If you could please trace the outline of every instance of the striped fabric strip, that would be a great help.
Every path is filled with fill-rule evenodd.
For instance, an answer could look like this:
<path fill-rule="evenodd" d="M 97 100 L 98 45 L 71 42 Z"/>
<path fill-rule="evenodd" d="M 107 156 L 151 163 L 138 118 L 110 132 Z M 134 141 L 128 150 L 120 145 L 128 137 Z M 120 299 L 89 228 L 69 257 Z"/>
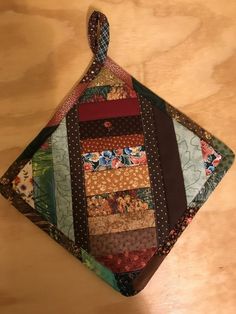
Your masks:
<path fill-rule="evenodd" d="M 123 117 L 117 118 L 113 118 L 97 120 L 82 122 L 80 122 L 80 138 L 82 139 L 102 137 L 132 134 L 139 134 L 143 132 L 142 127 L 142 123 L 141 118 L 138 114 L 138 116 Z"/>
<path fill-rule="evenodd" d="M 139 146 L 144 145 L 144 138 L 143 134 L 133 134 L 129 135 L 126 135 L 114 136 L 95 138 L 96 139 L 90 138 L 80 141 L 82 153 L 107 150 L 118 148 L 127 147 Z"/>
<path fill-rule="evenodd" d="M 127 231 L 132 230 L 143 229 L 153 227 L 155 227 L 155 210 L 149 210 L 147 211 L 139 212 L 124 214 L 115 214 L 106 216 L 92 217 L 88 218 L 89 227 L 89 231 L 90 235 L 110 234 L 113 233 Z"/>
<path fill-rule="evenodd" d="M 128 190 L 142 188 L 150 186 L 148 168 L 145 164 L 144 166 L 121 168 L 115 170 L 111 170 L 94 172 L 85 172 L 85 181 L 86 195 L 88 196 L 92 195 L 96 195 L 104 193 L 110 193 L 112 192 Z"/>
<path fill-rule="evenodd" d="M 155 227 L 147 228 L 129 231 L 120 232 L 108 234 L 96 235 L 90 235 L 91 254 L 95 256 L 102 256 L 111 254 L 115 254 L 127 251 L 141 250 L 146 248 L 157 247 L 156 229 Z"/>
<path fill-rule="evenodd" d="M 74 240 L 73 212 L 72 209 L 72 196 L 71 185 L 70 170 L 69 157 L 67 135 L 66 123 L 66 119 L 64 118 L 56 130 L 52 135 L 52 147 L 53 163 L 55 183 L 56 213 L 57 211 L 57 228 L 65 234 L 69 239 Z"/>

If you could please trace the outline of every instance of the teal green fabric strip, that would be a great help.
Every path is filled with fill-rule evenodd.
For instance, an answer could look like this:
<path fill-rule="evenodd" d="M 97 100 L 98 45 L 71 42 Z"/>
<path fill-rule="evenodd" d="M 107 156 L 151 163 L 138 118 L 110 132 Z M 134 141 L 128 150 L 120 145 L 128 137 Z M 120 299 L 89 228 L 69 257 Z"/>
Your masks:
<path fill-rule="evenodd" d="M 73 218 L 72 205 L 71 182 L 69 157 L 68 148 L 67 133 L 66 122 L 65 117 L 59 125 L 56 131 L 52 135 L 51 139 L 52 143 L 52 150 L 53 162 L 55 185 L 55 197 L 56 201 L 57 223 L 57 228 L 62 232 L 70 239 L 74 241 L 74 235 Z"/>
<path fill-rule="evenodd" d="M 34 191 L 34 195 L 35 209 L 46 219 L 51 223 L 56 225 L 57 221 L 56 212 L 56 207 L 54 191 L 55 190 L 54 181 L 54 177 L 52 157 L 51 143 L 51 139 L 49 137 L 46 142 L 39 148 L 33 156 L 32 161 L 33 179 Z"/>
<path fill-rule="evenodd" d="M 89 269 L 93 271 L 101 278 L 115 289 L 115 290 L 120 291 L 116 280 L 114 275 L 112 271 L 111 271 L 107 268 L 98 262 L 90 255 L 84 250 L 81 247 L 81 253 L 82 261 Z"/>
<path fill-rule="evenodd" d="M 134 78 L 132 76 L 132 81 L 134 90 L 144 96 L 144 97 L 152 102 L 152 104 L 156 105 L 161 111 L 166 112 L 165 101 L 160 97 L 153 92 Z"/>
<path fill-rule="evenodd" d="M 187 201 L 188 206 L 190 203 L 198 193 L 207 180 L 202 153 L 200 138 L 195 134 L 184 126 L 173 119 L 176 136 L 183 174 Z"/>

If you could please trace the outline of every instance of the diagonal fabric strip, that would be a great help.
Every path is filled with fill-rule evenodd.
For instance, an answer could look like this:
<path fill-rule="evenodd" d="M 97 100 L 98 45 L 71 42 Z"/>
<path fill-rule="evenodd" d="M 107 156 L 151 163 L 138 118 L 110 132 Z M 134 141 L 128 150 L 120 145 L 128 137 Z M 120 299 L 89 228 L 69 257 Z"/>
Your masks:
<path fill-rule="evenodd" d="M 66 117 L 66 121 L 68 141 L 69 154 L 70 166 L 71 180 L 72 202 L 73 214 L 74 230 L 75 244 L 89 252 L 89 246 L 88 223 L 86 206 L 86 199 L 84 187 L 84 182 L 82 162 L 80 150 L 79 131 L 78 124 L 77 109 L 75 105 L 69 112 Z"/>
<path fill-rule="evenodd" d="M 157 233 L 159 244 L 162 244 L 165 240 L 169 233 L 168 212 L 164 186 L 163 175 L 160 160 L 160 154 L 157 142 L 156 134 L 157 130 L 156 130 L 153 111 L 153 107 L 149 101 L 141 95 L 138 95 L 142 114 L 143 128 L 145 137 L 145 141 L 146 151 L 149 168 L 149 172 L 151 184 L 152 192 L 155 204 L 155 208 Z"/>
<path fill-rule="evenodd" d="M 160 156 L 160 160 L 163 173 L 164 182 L 166 194 L 170 228 L 172 229 L 183 214 L 187 208 L 187 203 L 183 175 L 176 137 L 173 122 L 171 117 L 164 110 L 154 103 L 153 108 L 153 115 L 155 123 L 156 135 Z"/>
<path fill-rule="evenodd" d="M 118 117 L 127 116 L 132 116 L 139 115 L 140 113 L 139 106 L 137 100 L 137 98 L 127 98 L 129 99 L 115 100 L 101 101 L 84 103 L 80 103 L 78 107 L 79 117 L 80 117 L 80 121 L 88 121 L 101 119 Z"/>
<path fill-rule="evenodd" d="M 56 131 L 51 135 L 52 143 L 52 150 L 53 162 L 55 185 L 56 211 L 57 213 L 57 225 L 58 229 L 64 233 L 69 239 L 74 240 L 73 216 L 72 207 L 72 199 L 71 186 L 70 169 L 69 158 L 67 137 L 66 120 L 65 117 L 61 122 Z"/>
<path fill-rule="evenodd" d="M 51 138 L 48 138 L 46 142 L 40 147 L 33 156 L 32 161 L 33 185 L 33 189 L 35 208 L 40 214 L 53 224 L 57 224 L 56 208 L 55 193 L 55 185 L 53 167 L 52 153 L 51 142 Z"/>
<path fill-rule="evenodd" d="M 153 109 L 156 130 L 156 134 L 159 148 L 160 156 L 161 166 L 163 170 L 163 175 L 166 193 L 167 202 L 168 208 L 169 220 L 170 228 L 172 229 L 186 210 L 187 208 L 187 203 L 184 182 L 183 174 L 181 164 L 176 136 L 172 118 L 163 110 L 160 110 L 158 106 L 154 104 Z"/>

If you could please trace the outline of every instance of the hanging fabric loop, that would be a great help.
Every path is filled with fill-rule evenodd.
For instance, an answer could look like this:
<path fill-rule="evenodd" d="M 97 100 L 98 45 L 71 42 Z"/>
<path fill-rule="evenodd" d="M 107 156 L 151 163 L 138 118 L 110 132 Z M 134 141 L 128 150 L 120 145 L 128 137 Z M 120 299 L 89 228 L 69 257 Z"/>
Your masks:
<path fill-rule="evenodd" d="M 89 43 L 92 51 L 93 51 L 96 60 L 102 63 L 105 61 L 107 54 L 108 47 L 109 43 L 109 24 L 107 19 L 105 15 L 102 13 L 98 11 L 94 11 L 91 15 L 89 19 L 88 28 L 88 33 Z"/>

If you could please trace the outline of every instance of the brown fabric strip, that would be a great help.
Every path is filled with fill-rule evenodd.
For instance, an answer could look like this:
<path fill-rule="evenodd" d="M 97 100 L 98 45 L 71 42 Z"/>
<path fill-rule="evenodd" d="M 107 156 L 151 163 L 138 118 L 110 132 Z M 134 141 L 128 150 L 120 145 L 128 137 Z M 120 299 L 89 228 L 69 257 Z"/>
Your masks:
<path fill-rule="evenodd" d="M 96 151 L 110 150 L 111 149 L 128 147 L 139 146 L 144 145 L 144 138 L 143 134 L 130 134 L 132 135 L 128 135 L 104 137 L 92 139 L 81 140 L 81 143 L 82 153 L 86 153 Z"/>
<path fill-rule="evenodd" d="M 161 166 L 163 170 L 163 175 L 166 194 L 170 228 L 172 229 L 186 210 L 187 208 L 187 204 L 184 184 L 184 180 L 181 165 L 176 137 L 172 118 L 168 114 L 163 111 L 159 110 L 157 106 L 153 105 L 153 110 L 156 132 L 156 136 L 159 149 L 160 156 Z"/>
<path fill-rule="evenodd" d="M 81 139 L 102 137 L 122 135 L 140 133 L 142 134 L 142 124 L 140 115 L 135 116 L 125 117 L 104 119 L 84 122 L 84 121 L 80 122 L 80 137 Z"/>
<path fill-rule="evenodd" d="M 157 144 L 156 131 L 153 111 L 153 107 L 149 101 L 141 95 L 139 95 L 139 100 L 141 108 L 141 112 L 143 124 L 143 128 L 145 137 L 145 142 L 146 152 L 148 163 L 151 186 L 155 204 L 156 222 L 158 240 L 160 245 L 164 242 L 169 233 L 168 212 L 164 186 L 163 175 L 160 160 L 160 153 Z"/>
<path fill-rule="evenodd" d="M 109 234 L 90 236 L 90 240 L 91 252 L 94 256 L 99 256 L 120 253 L 126 251 L 130 251 L 141 250 L 146 248 L 157 247 L 156 228 L 152 227 L 153 228 L 148 228 L 128 231 L 120 232 Z"/>
<path fill-rule="evenodd" d="M 74 227 L 75 243 L 77 246 L 81 247 L 88 252 L 89 250 L 89 236 L 88 227 L 87 208 L 84 184 L 83 168 L 80 150 L 79 139 L 78 117 L 76 105 L 69 112 L 66 117 L 68 144 L 70 164 L 71 180 L 72 202 Z"/>

